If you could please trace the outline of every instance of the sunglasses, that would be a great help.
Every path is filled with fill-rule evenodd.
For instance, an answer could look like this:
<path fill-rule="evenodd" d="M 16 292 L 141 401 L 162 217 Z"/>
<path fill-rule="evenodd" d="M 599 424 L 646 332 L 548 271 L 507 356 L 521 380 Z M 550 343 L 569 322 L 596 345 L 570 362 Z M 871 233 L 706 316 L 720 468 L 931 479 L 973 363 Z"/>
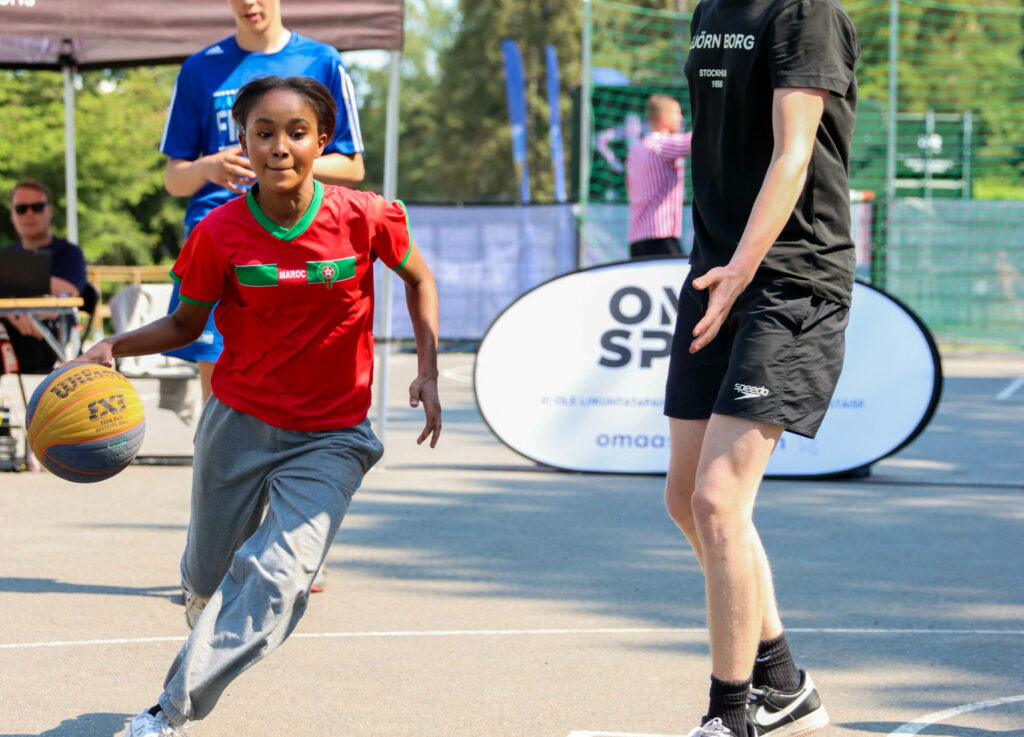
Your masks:
<path fill-rule="evenodd" d="M 45 209 L 48 203 L 46 202 L 34 202 L 36 203 L 22 204 L 17 204 L 13 206 L 14 211 L 19 215 L 23 215 L 30 209 L 35 213 L 42 213 Z"/>

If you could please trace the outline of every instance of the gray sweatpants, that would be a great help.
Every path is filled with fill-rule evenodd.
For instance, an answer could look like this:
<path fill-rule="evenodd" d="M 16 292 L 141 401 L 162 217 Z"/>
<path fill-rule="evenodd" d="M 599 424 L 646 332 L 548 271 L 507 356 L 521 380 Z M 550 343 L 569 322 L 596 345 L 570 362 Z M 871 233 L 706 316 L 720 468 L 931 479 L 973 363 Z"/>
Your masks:
<path fill-rule="evenodd" d="M 233 678 L 279 646 L 293 630 L 305 610 L 311 584 L 339 528 L 351 498 L 365 474 L 379 459 L 384 449 L 366 421 L 348 429 L 303 433 L 278 428 L 230 408 L 211 396 L 196 431 L 191 515 L 186 547 L 181 564 L 182 582 L 192 593 L 210 599 L 169 671 L 158 703 L 173 726 L 206 717 Z"/>

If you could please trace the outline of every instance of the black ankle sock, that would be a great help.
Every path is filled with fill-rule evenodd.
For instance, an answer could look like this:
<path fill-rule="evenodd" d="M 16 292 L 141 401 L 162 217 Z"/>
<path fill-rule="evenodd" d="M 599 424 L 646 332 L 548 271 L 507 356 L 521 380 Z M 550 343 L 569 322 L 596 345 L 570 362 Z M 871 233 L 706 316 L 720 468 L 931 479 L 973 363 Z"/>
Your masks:
<path fill-rule="evenodd" d="M 148 710 L 148 711 L 150 715 L 155 717 L 161 710 L 161 708 L 159 704 L 155 706 L 154 706 Z"/>
<path fill-rule="evenodd" d="M 793 658 L 784 632 L 775 638 L 760 642 L 753 672 L 753 685 L 758 688 L 765 686 L 781 691 L 792 692 L 799 688 L 801 681 L 801 676 Z"/>
<path fill-rule="evenodd" d="M 725 726 L 731 730 L 736 737 L 747 737 L 746 714 L 747 698 L 751 684 L 750 680 L 739 682 L 732 682 L 720 681 L 712 675 L 709 696 L 709 707 L 708 712 L 702 720 L 702 724 L 714 718 L 720 718 Z"/>

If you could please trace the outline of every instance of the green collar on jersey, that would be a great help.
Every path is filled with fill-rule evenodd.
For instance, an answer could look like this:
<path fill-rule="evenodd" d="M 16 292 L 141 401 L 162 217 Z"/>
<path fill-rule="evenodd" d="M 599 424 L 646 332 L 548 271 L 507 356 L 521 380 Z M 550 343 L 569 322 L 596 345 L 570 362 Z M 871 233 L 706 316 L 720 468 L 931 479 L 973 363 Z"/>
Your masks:
<path fill-rule="evenodd" d="M 292 241 L 306 231 L 317 215 L 324 196 L 324 187 L 319 181 L 313 180 L 314 192 L 309 206 L 303 216 L 296 224 L 289 228 L 279 225 L 266 216 L 257 203 L 255 194 L 258 187 L 258 183 L 253 186 L 246 196 L 246 203 L 250 212 L 261 227 L 274 237 L 284 241 Z"/>

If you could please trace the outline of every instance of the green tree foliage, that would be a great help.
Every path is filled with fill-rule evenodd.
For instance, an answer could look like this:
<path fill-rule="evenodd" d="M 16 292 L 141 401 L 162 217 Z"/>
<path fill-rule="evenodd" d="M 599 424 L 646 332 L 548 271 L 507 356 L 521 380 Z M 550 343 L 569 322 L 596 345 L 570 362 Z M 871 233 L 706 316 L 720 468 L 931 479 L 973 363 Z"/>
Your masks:
<path fill-rule="evenodd" d="M 460 0 L 462 22 L 450 51 L 442 57 L 440 86 L 436 94 L 436 124 L 430 144 L 438 150 L 439 162 L 434 179 L 435 191 L 445 191 L 444 199 L 467 200 L 515 201 L 517 188 L 514 173 L 504 82 L 505 77 L 500 43 L 505 37 L 518 42 L 523 58 L 526 82 L 528 155 L 533 201 L 553 201 L 554 175 L 551 164 L 548 129 L 549 115 L 546 91 L 545 46 L 552 43 L 560 61 L 563 123 L 571 120 L 570 89 L 580 82 L 581 4 L 575 0 L 496 0 L 484 3 L 471 0 Z"/>
<path fill-rule="evenodd" d="M 630 79 L 631 84 L 663 87 L 683 85 L 682 73 L 689 47 L 690 13 L 685 9 L 686 3 L 675 0 L 656 0 L 642 3 L 601 2 L 592 14 L 592 57 L 594 66 L 609 67 L 621 72 Z"/>
<path fill-rule="evenodd" d="M 46 182 L 53 191 L 56 200 L 55 228 L 62 231 L 64 220 L 64 140 L 63 126 L 62 79 L 60 74 L 48 72 L 22 72 L 0 71 L 0 108 L 3 112 L 3 133 L 0 137 L 0 196 L 5 204 L 0 213 L 0 245 L 15 241 L 17 237 L 10 219 L 9 196 L 17 180 L 31 178 Z"/>
<path fill-rule="evenodd" d="M 180 245 L 184 201 L 173 200 L 163 189 L 164 158 L 158 149 L 176 67 L 153 67 L 107 72 L 95 71 L 76 75 L 76 109 L 79 239 L 89 263 L 148 264 L 174 257 Z M 17 180 L 28 177 L 44 180 L 52 188 L 56 201 L 55 230 L 65 232 L 63 80 L 59 72 L 0 72 L 0 102 L 5 112 L 5 135 L 0 138 L 0 189 L 5 197 Z M 1 226 L 5 242 L 17 239 L 5 207 Z"/>
<path fill-rule="evenodd" d="M 436 177 L 441 162 L 446 154 L 443 148 L 437 146 L 439 138 L 435 130 L 437 123 L 437 93 L 440 59 L 451 45 L 458 22 L 458 14 L 451 4 L 437 0 L 409 0 L 405 6 L 404 47 L 400 71 L 398 195 L 409 200 L 445 200 L 445 194 Z M 349 64 L 349 70 L 356 83 L 364 145 L 364 159 L 367 173 L 361 188 L 381 192 L 383 186 L 388 70 L 386 65 L 378 68 Z"/>
<path fill-rule="evenodd" d="M 560 61 L 563 129 L 572 118 L 570 90 L 579 83 L 581 18 L 580 4 L 574 0 L 535 2 L 512 0 L 484 3 L 463 0 L 458 8 L 441 0 L 411 0 L 406 4 L 405 47 L 401 71 L 399 170 L 398 195 L 414 201 L 515 201 L 516 193 L 500 41 L 506 37 L 517 41 L 523 54 L 527 88 L 529 158 L 532 198 L 539 202 L 554 200 L 554 175 L 550 161 L 546 85 L 545 45 L 554 44 Z M 367 168 L 366 188 L 379 190 L 382 186 L 387 70 L 353 67 L 350 71 L 357 80 Z M 565 142 L 572 140 L 567 129 L 562 131 Z M 565 145 L 566 165 L 570 153 Z"/>

